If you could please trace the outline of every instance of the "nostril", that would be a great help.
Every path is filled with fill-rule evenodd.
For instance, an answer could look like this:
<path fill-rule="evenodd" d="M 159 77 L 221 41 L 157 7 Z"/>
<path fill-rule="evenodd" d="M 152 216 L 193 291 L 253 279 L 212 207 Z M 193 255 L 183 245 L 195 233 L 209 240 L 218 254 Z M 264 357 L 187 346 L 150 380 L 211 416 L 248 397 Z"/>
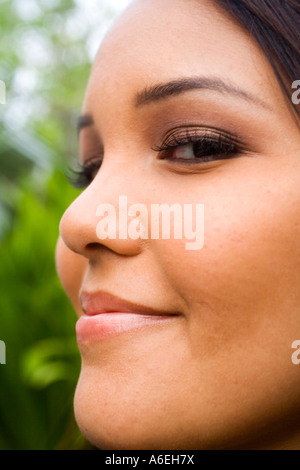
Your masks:
<path fill-rule="evenodd" d="M 86 245 L 86 249 L 91 251 L 97 249 L 99 249 L 102 245 L 103 247 L 103 245 L 97 242 L 92 242 L 94 243 L 89 243 Z"/>

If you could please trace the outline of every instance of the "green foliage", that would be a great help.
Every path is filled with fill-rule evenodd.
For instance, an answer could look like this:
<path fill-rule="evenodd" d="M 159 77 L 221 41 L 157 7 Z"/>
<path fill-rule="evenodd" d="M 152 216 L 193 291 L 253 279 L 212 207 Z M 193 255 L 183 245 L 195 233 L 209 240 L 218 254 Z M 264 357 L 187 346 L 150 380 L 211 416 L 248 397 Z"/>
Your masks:
<path fill-rule="evenodd" d="M 45 186 L 44 190 L 37 194 L 28 178 L 21 185 L 22 195 L 16 208 L 13 230 L 0 247 L 1 268 L 0 273 L 1 294 L 0 299 L 0 339 L 6 343 L 6 365 L 0 365 L 0 449 L 37 449 L 60 448 L 62 440 L 67 448 L 77 448 L 85 444 L 74 422 L 72 406 L 73 395 L 80 370 L 80 358 L 75 339 L 74 327 L 76 319 L 75 314 L 61 287 L 55 270 L 54 255 L 60 217 L 67 206 L 76 196 L 77 192 L 70 187 L 61 173 L 57 171 Z"/>
<path fill-rule="evenodd" d="M 67 182 L 63 171 L 77 155 L 76 121 L 80 111 L 91 67 L 89 39 L 95 35 L 101 37 L 105 23 L 113 14 L 108 1 L 102 0 L 83 17 L 81 8 L 87 8 L 87 2 L 79 0 L 0 0 L 0 79 L 6 83 L 6 105 L 0 105 L 0 339 L 6 343 L 6 364 L 0 366 L 0 449 L 77 449 L 89 447 L 77 429 L 73 414 L 73 396 L 80 369 L 80 358 L 75 339 L 75 313 L 60 284 L 55 267 L 54 256 L 60 218 L 67 207 L 78 194 Z"/>

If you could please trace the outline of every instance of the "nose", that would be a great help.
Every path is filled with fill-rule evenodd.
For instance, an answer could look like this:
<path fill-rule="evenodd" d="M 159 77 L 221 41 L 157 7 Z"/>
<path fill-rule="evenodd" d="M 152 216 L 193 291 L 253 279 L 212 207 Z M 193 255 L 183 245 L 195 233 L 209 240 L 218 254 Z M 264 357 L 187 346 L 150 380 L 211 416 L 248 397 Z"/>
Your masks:
<path fill-rule="evenodd" d="M 145 244 L 145 240 L 141 238 L 124 237 L 124 227 L 120 226 L 119 221 L 124 220 L 125 213 L 120 218 L 120 196 L 125 197 L 130 201 L 136 201 L 132 194 L 132 186 L 131 182 L 125 184 L 123 183 L 130 180 L 123 175 L 119 176 L 113 175 L 101 176 L 100 171 L 93 181 L 79 196 L 69 207 L 64 214 L 60 223 L 60 236 L 70 250 L 87 258 L 93 260 L 104 248 L 124 256 L 133 256 L 139 254 Z M 131 191 L 128 190 L 131 184 Z"/>

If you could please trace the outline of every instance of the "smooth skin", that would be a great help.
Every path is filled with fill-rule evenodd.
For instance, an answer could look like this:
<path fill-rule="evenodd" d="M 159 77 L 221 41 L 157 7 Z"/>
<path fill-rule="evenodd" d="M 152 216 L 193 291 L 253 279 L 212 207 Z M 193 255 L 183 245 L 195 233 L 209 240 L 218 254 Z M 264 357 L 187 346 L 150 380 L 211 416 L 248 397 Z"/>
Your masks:
<path fill-rule="evenodd" d="M 93 123 L 80 131 L 80 147 L 82 163 L 96 157 L 98 147 L 105 149 L 102 166 L 91 183 L 65 212 L 60 225 L 61 236 L 57 249 L 57 268 L 63 285 L 79 316 L 83 314 L 79 300 L 79 292 L 102 290 L 143 305 L 177 314 L 172 320 L 100 341 L 81 344 L 82 369 L 75 395 L 75 413 L 80 429 L 99 449 L 300 449 L 300 368 L 291 362 L 292 342 L 300 336 L 300 138 L 299 129 L 267 59 L 248 34 L 210 0 L 136 0 L 118 19 L 101 44 L 91 75 L 82 112 L 93 117 Z M 199 251 L 185 251 L 185 240 L 98 240 L 96 208 L 102 203 L 118 204 L 119 195 L 126 195 L 129 203 L 201 204 L 205 205 L 205 246 Z M 186 162 L 179 159 L 183 148 L 174 149 L 169 159 L 160 159 L 156 149 L 174 129 L 184 132 L 187 126 L 202 134 L 204 129 L 220 129 L 240 141 L 240 152 L 235 158 L 217 159 L 212 162 Z M 194 89 L 137 105 L 136 100 L 143 90 L 185 77 L 200 77 L 223 81 L 231 89 Z M 185 147 L 185 155 L 191 153 L 191 147 Z"/>

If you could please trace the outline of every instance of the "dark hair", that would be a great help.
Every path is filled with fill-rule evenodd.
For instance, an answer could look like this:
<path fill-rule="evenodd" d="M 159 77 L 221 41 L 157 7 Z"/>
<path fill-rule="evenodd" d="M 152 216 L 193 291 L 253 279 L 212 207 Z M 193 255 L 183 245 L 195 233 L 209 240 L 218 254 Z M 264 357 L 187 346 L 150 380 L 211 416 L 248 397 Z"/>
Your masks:
<path fill-rule="evenodd" d="M 263 50 L 270 62 L 287 99 L 292 106 L 291 96 L 293 92 L 291 86 L 293 82 L 300 79 L 300 0 L 214 0 L 220 7 L 224 9 L 236 19 L 243 26 L 247 29 Z M 300 107 L 294 106 L 294 110 L 300 115 Z"/>

